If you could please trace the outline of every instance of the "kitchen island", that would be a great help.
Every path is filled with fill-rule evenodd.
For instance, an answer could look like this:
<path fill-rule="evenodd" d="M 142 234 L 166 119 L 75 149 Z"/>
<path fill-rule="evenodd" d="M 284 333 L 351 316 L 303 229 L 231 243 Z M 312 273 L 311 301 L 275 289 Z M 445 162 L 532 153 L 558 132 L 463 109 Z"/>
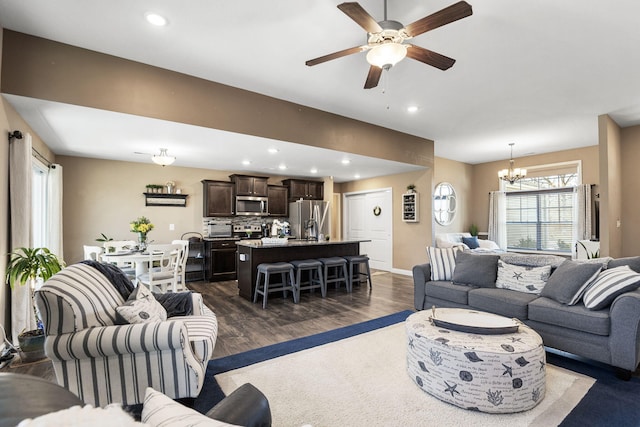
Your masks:
<path fill-rule="evenodd" d="M 262 263 L 287 262 L 294 260 L 314 259 L 326 257 L 352 255 L 360 254 L 360 243 L 369 240 L 328 241 L 288 240 L 287 244 L 266 244 L 259 240 L 241 240 L 236 243 L 238 251 L 237 276 L 238 281 L 239 295 L 246 299 L 252 301 L 257 273 L 257 266 Z"/>

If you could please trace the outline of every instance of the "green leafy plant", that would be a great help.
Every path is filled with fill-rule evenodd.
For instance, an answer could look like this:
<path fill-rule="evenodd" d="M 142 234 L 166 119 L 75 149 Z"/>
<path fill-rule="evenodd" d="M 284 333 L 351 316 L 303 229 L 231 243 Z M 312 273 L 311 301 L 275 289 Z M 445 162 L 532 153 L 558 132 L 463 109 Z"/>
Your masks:
<path fill-rule="evenodd" d="M 408 191 L 412 192 L 414 191 L 416 187 L 415 184 L 408 184 L 410 185 L 406 185 L 408 186 L 406 187 Z"/>
<path fill-rule="evenodd" d="M 473 236 L 478 236 L 478 229 L 477 225 L 476 225 L 472 223 L 469 227 L 469 233 Z"/>
<path fill-rule="evenodd" d="M 104 242 L 113 241 L 113 238 L 108 237 L 103 233 L 101 233 L 99 237 L 95 239 L 95 241 L 100 242 Z"/>

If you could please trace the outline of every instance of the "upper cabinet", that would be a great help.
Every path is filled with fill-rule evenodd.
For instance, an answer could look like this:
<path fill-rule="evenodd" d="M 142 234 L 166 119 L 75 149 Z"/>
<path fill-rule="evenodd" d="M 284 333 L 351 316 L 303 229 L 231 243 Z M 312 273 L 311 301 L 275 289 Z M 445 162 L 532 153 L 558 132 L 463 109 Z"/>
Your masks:
<path fill-rule="evenodd" d="M 231 180 L 235 185 L 236 195 L 241 195 L 261 197 L 267 197 L 267 184 L 268 178 L 264 177 L 260 177 L 234 174 L 229 176 Z"/>
<path fill-rule="evenodd" d="M 288 217 L 288 191 L 287 187 L 272 185 L 268 185 L 268 207 L 270 216 L 284 217 Z"/>
<path fill-rule="evenodd" d="M 312 200 L 322 200 L 324 196 L 323 193 L 323 182 L 295 179 L 282 180 L 283 185 L 289 189 L 289 200 L 293 201 L 301 199 Z"/>
<path fill-rule="evenodd" d="M 203 180 L 203 216 L 207 217 L 218 216 L 232 216 L 234 213 L 234 183 L 222 181 Z"/>

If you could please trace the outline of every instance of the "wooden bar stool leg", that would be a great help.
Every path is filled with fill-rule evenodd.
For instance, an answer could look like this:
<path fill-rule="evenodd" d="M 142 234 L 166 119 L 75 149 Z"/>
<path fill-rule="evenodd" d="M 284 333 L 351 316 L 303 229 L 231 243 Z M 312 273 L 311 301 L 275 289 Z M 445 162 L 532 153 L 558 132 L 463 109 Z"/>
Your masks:
<path fill-rule="evenodd" d="M 317 267 L 316 272 L 317 276 L 318 274 L 318 279 L 320 283 L 321 290 L 321 294 L 322 298 L 326 298 L 327 288 L 326 282 L 324 280 L 323 276 L 322 267 Z"/>
<path fill-rule="evenodd" d="M 348 272 L 348 271 L 346 263 L 342 265 L 342 269 L 343 271 L 345 284 L 347 288 L 347 292 L 351 293 L 352 291 L 352 281 L 350 277 L 349 279 Z"/>
<path fill-rule="evenodd" d="M 299 301 L 300 295 L 300 289 L 299 282 L 296 282 L 295 279 L 293 269 L 289 270 L 289 279 L 291 283 L 294 302 L 296 305 Z"/>
<path fill-rule="evenodd" d="M 269 290 L 270 273 L 267 271 L 265 274 L 263 292 L 263 309 L 266 309 Z"/>
<path fill-rule="evenodd" d="M 256 279 L 255 290 L 254 292 L 253 303 L 256 303 L 258 298 L 259 290 L 260 278 L 262 273 L 259 271 L 258 271 Z"/>

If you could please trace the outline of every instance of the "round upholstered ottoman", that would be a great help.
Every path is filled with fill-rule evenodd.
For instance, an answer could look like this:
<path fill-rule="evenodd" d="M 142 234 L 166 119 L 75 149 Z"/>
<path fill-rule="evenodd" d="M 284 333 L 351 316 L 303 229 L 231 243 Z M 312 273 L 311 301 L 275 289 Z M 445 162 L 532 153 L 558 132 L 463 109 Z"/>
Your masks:
<path fill-rule="evenodd" d="M 408 348 L 407 361 L 409 375 L 421 389 L 441 400 L 466 409 L 492 413 L 511 413 L 527 410 L 536 406 L 545 396 L 545 376 L 546 360 L 542 339 L 535 331 L 523 324 L 517 325 L 517 332 L 499 333 L 490 330 L 491 334 L 475 333 L 479 330 L 486 332 L 487 328 L 448 328 L 433 325 L 431 311 L 421 311 L 408 317 L 406 327 Z M 492 314 L 469 310 L 444 308 L 436 310 L 436 319 L 449 310 L 462 310 L 451 314 L 469 316 L 472 324 L 475 316 L 491 319 Z M 453 329 L 472 330 L 475 332 L 464 332 Z M 510 320 L 498 315 L 499 320 Z"/>

